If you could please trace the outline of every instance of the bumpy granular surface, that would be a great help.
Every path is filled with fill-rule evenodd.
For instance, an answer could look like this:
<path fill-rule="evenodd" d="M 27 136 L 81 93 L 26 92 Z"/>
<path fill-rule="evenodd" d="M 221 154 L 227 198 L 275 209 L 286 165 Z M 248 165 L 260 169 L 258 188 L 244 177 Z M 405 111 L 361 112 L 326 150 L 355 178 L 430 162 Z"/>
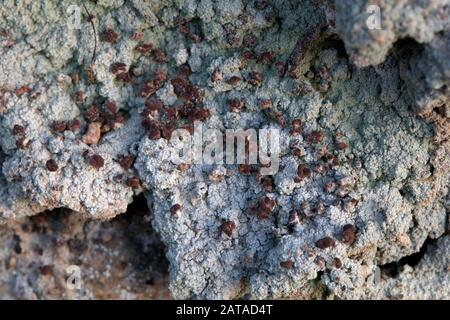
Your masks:
<path fill-rule="evenodd" d="M 238 298 L 351 299 L 450 299 L 449 222 L 450 200 L 450 26 L 448 1 L 384 1 L 381 5 L 380 30 L 367 27 L 369 1 L 220 0 L 150 1 L 5 1 L 0 8 L 0 161 L 0 207 L 1 237 L 0 296 L 4 298 L 173 298 L 224 299 Z M 192 132 L 195 122 L 202 122 L 205 143 L 223 138 L 208 133 L 207 129 L 275 129 L 281 136 L 276 150 L 280 157 L 277 173 L 263 175 L 264 164 L 176 163 L 172 160 L 180 145 L 190 147 L 189 141 L 170 141 L 171 134 L 180 127 Z M 67 285 L 67 268 L 72 265 L 81 269 L 82 286 L 74 289 Z"/>

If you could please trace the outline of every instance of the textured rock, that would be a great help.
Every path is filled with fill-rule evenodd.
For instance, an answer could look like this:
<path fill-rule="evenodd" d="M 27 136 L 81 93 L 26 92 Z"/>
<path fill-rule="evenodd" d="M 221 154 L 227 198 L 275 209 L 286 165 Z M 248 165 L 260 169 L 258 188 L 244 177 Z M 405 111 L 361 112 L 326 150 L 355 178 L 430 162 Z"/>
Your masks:
<path fill-rule="evenodd" d="M 384 286 L 384 295 L 388 298 L 411 299 L 439 299 L 446 300 L 450 294 L 449 281 L 450 281 L 449 266 L 449 246 L 450 236 L 445 236 L 433 244 L 428 246 L 424 256 L 414 268 L 406 264 L 403 269 L 396 278 L 387 280 Z"/>
<path fill-rule="evenodd" d="M 382 299 L 400 295 L 415 298 L 449 298 L 449 282 L 433 296 L 421 284 L 432 290 L 445 275 L 435 252 L 448 250 L 448 235 L 450 169 L 449 124 L 449 25 L 446 1 L 384 1 L 382 30 L 371 30 L 366 27 L 368 1 L 305 1 L 138 1 L 91 1 L 80 7 L 80 29 L 67 24 L 67 8 L 74 3 L 49 1 L 22 3 L 7 1 L 0 9 L 0 19 L 5 22 L 0 51 L 1 114 L 0 135 L 2 172 L 0 176 L 0 220 L 8 224 L 1 233 L 4 239 L 29 238 L 13 222 L 49 209 L 66 208 L 79 213 L 85 218 L 108 220 L 126 211 L 138 194 L 144 196 L 152 213 L 151 223 L 165 244 L 170 265 L 170 290 L 174 298 L 301 298 Z M 262 176 L 262 164 L 179 164 L 172 159 L 180 145 L 192 148 L 191 142 L 168 140 L 170 133 L 177 128 L 192 129 L 195 120 L 201 121 L 206 139 L 221 141 L 222 137 L 211 135 L 208 129 L 270 129 L 279 131 L 279 141 L 272 153 L 280 156 L 275 174 Z M 420 251 L 427 239 L 437 239 L 437 250 L 428 252 L 415 269 L 405 267 L 397 279 L 379 280 L 382 267 Z M 99 222 L 82 222 L 71 216 L 56 223 L 62 231 L 45 237 L 73 237 L 63 226 L 89 226 L 78 236 L 83 246 L 95 248 L 95 233 L 110 234 L 116 227 L 102 231 Z M 5 295 L 37 298 L 68 294 L 62 289 L 48 294 L 40 285 L 9 291 Z M 142 297 L 150 293 L 126 277 L 125 297 Z M 105 297 L 94 280 L 87 291 L 77 293 L 79 298 Z M 146 238 L 150 221 L 139 221 L 139 232 Z M 106 260 L 110 250 L 127 250 L 120 244 L 104 247 Z M 38 281 L 21 274 L 16 286 Z M 19 258 L 18 271 L 35 255 Z M 64 265 L 70 256 L 48 257 Z M 86 264 L 102 264 L 88 254 Z M 11 274 L 6 270 L 0 273 L 7 283 Z M 9 258 L 11 245 L 1 255 Z"/>
<path fill-rule="evenodd" d="M 107 222 L 87 221 L 75 213 L 63 210 L 40 214 L 29 219 L 23 219 L 0 227 L 2 246 L 0 253 L 2 260 L 0 267 L 0 292 L 2 299 L 143 299 L 156 298 L 165 299 L 170 298 L 167 288 L 167 262 L 164 258 L 164 247 L 156 233 L 147 227 L 149 217 L 145 202 L 142 198 L 131 206 L 132 213 L 127 213 Z M 76 274 L 71 271 L 74 266 L 79 268 L 79 287 L 73 288 L 67 285 L 71 275 Z"/>
<path fill-rule="evenodd" d="M 350 55 L 357 65 L 362 66 L 375 65 L 383 62 L 396 41 L 407 38 L 413 39 L 419 43 L 429 43 L 435 38 L 436 34 L 448 28 L 448 19 L 449 9 L 447 0 L 419 1 L 397 1 L 393 0 L 377 1 L 357 0 L 359 1 L 336 1 L 336 27 L 343 40 Z M 371 18 L 378 19 L 379 12 L 380 25 L 371 24 Z M 378 7 L 379 11 L 371 9 L 370 5 Z"/>

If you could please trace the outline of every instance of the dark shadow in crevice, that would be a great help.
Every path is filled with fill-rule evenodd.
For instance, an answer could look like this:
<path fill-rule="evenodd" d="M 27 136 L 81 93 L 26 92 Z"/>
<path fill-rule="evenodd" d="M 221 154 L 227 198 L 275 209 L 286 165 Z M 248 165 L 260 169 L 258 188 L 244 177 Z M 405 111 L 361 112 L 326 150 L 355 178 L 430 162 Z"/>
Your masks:
<path fill-rule="evenodd" d="M 27 270 L 26 275 L 29 283 L 34 283 L 41 269 L 64 285 L 64 280 L 59 280 L 67 265 L 76 265 L 83 273 L 83 284 L 91 290 L 96 299 L 119 299 L 123 289 L 133 293 L 138 298 L 170 298 L 167 288 L 168 268 L 168 262 L 165 256 L 165 247 L 156 231 L 151 226 L 151 214 L 144 196 L 140 194 L 129 206 L 126 212 L 108 221 L 101 221 L 85 218 L 75 212 L 63 208 L 50 210 L 23 220 L 17 225 L 10 227 L 11 238 L 6 240 L 11 253 L 15 256 L 17 267 L 10 268 L 9 272 L 25 272 L 17 266 L 30 265 L 33 271 Z M 53 287 L 54 295 L 42 292 L 37 282 L 34 289 L 42 298 L 62 298 L 66 288 L 60 288 L 58 284 Z M 21 297 L 21 295 L 13 292 L 12 295 Z"/>
<path fill-rule="evenodd" d="M 413 268 L 417 266 L 422 259 L 432 246 L 436 243 L 437 239 L 433 239 L 428 237 L 423 244 L 419 251 L 412 254 L 408 256 L 403 257 L 398 261 L 393 262 L 382 265 L 379 266 L 382 276 L 386 278 L 394 278 L 398 276 L 403 269 L 403 265 L 408 265 Z"/>
<path fill-rule="evenodd" d="M 337 51 L 339 59 L 340 58 L 345 58 L 349 61 L 349 57 L 345 48 L 345 44 L 342 40 L 337 34 L 332 34 L 323 40 L 320 44 L 320 50 L 317 52 L 321 52 L 327 49 L 334 49 Z"/>
<path fill-rule="evenodd" d="M 163 275 L 167 275 L 169 264 L 165 256 L 166 249 L 157 232 L 152 227 L 150 221 L 151 217 L 151 213 L 148 207 L 146 198 L 142 194 L 135 197 L 133 202 L 129 205 L 126 212 L 111 220 L 111 223 L 116 223 L 121 225 L 124 229 L 124 238 L 131 253 L 135 258 L 133 262 L 135 271 L 145 276 L 144 280 L 146 284 L 151 285 L 155 282 L 155 280 Z"/>
<path fill-rule="evenodd" d="M 424 46 L 413 39 L 408 37 L 399 40 L 395 43 L 392 49 L 391 53 L 393 53 L 398 60 L 401 60 L 407 62 L 411 59 L 412 56 L 419 53 L 423 50 Z"/>

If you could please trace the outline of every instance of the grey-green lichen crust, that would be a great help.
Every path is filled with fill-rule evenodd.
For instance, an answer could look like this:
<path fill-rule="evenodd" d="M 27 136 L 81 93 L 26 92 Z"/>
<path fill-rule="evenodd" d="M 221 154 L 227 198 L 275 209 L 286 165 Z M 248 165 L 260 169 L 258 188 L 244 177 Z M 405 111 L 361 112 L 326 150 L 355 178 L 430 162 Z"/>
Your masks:
<path fill-rule="evenodd" d="M 388 22 L 383 38 L 374 45 L 362 23 L 367 2 L 314 1 L 217 1 L 85 1 L 98 33 L 95 58 L 91 63 L 95 44 L 92 27 L 78 1 L 29 1 L 3 1 L 0 16 L 7 31 L 1 36 L 0 59 L 1 108 L 0 131 L 2 170 L 0 177 L 0 219 L 7 221 L 62 206 L 93 218 L 108 219 L 124 212 L 135 195 L 144 192 L 153 213 L 152 223 L 166 245 L 170 269 L 170 290 L 175 298 L 327 298 L 386 298 L 400 294 L 413 298 L 450 298 L 449 274 L 441 269 L 449 261 L 437 257 L 423 260 L 416 271 L 407 269 L 396 280 L 380 280 L 380 267 L 419 251 L 426 239 L 437 239 L 440 252 L 449 252 L 448 234 L 450 168 L 449 143 L 449 28 L 448 18 L 437 18 L 434 13 L 444 11 L 445 1 L 430 1 L 427 7 L 419 0 L 395 6 L 388 0 L 383 15 Z M 279 171 L 271 177 L 270 191 L 253 175 L 242 175 L 236 165 L 191 165 L 183 170 L 170 160 L 175 148 L 167 139 L 150 140 L 140 123 L 145 101 L 139 94 L 140 84 L 162 68 L 172 80 L 184 64 L 193 72 L 187 78 L 203 92 L 202 107 L 212 114 L 202 125 L 216 129 L 276 128 L 281 131 Z M 81 116 L 89 104 L 99 104 L 112 99 L 125 115 L 124 125 L 103 135 L 97 145 L 86 145 L 81 138 L 88 125 Z M 143 41 L 165 50 L 167 61 L 160 64 L 134 50 L 139 41 L 132 37 L 135 30 L 143 32 Z M 168 107 L 181 104 L 171 81 L 166 81 L 154 95 Z M 111 72 L 111 63 L 123 62 L 133 73 L 133 85 L 123 84 Z M 53 121 L 72 120 L 76 116 L 81 120 L 81 132 L 54 133 Z M 251 210 L 265 195 L 277 204 L 266 220 L 261 218 Z M 81 29 L 68 28 L 66 8 L 75 3 L 81 7 Z M 118 175 L 138 174 L 142 185 L 136 190 L 117 180 Z M 26 148 L 19 148 L 12 128 L 18 124 L 26 129 Z M 134 166 L 126 173 L 116 160 L 123 153 L 135 156 Z M 348 244 L 342 236 L 343 227 L 350 224 L 356 227 L 356 240 Z M 96 81 L 73 81 L 72 73 L 84 74 L 91 64 Z M 101 41 L 99 35 L 107 27 L 119 35 L 116 43 Z M 200 42 L 180 33 L 180 17 L 192 32 L 203 36 Z M 85 160 L 94 153 L 102 156 L 106 165 L 96 169 Z M 404 44 L 392 49 L 394 41 L 408 35 L 424 45 Z M 246 106 L 239 113 L 229 111 L 229 99 L 241 99 Z M 403 7 L 421 12 L 414 24 L 401 14 Z M 296 177 L 299 164 L 312 168 L 311 175 L 299 181 Z M 301 118 L 304 134 L 291 134 L 291 121 Z M 220 230 L 224 220 L 236 223 L 230 236 Z M 58 162 L 59 170 L 49 173 L 45 164 L 50 157 Z M 261 85 L 251 85 L 251 70 L 262 74 Z M 323 133 L 322 141 L 313 144 L 308 138 L 314 130 Z M 326 237 L 334 238 L 334 244 L 326 248 L 316 243 Z M 267 66 L 257 58 L 268 51 L 273 59 Z M 76 91 L 84 91 L 85 101 L 77 104 L 73 97 Z M 269 98 L 271 104 L 269 113 L 261 110 L 260 102 Z M 302 214 L 299 222 L 290 224 L 292 209 Z M 31 91 L 23 94 L 16 89 L 29 85 Z M 182 207 L 175 215 L 170 210 L 175 203 Z M 275 62 L 285 63 L 282 77 Z M 245 49 L 251 51 L 256 58 L 244 58 Z M 233 76 L 241 78 L 237 84 L 226 81 Z M 220 80 L 212 81 L 214 71 L 222 75 Z M 340 141 L 348 147 L 335 148 Z"/>

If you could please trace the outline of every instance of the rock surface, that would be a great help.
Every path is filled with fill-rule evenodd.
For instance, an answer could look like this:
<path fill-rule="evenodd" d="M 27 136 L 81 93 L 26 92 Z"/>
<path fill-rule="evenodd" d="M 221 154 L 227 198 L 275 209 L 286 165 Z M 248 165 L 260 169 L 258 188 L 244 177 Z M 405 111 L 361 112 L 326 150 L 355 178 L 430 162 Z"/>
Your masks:
<path fill-rule="evenodd" d="M 296 298 L 385 299 L 398 297 L 450 299 L 450 288 L 448 271 L 450 186 L 450 26 L 448 1 L 382 1 L 381 30 L 367 28 L 369 1 L 323 1 L 265 0 L 113 1 L 6 1 L 0 9 L 0 98 L 0 214 L 3 264 L 0 268 L 0 293 L 1 297 L 52 298 L 129 298 L 168 297 L 163 284 L 145 287 L 154 265 L 162 275 L 165 264 L 155 232 L 161 237 L 169 264 L 170 294 L 176 298 Z M 193 129 L 195 121 L 201 121 L 206 138 L 222 142 L 222 137 L 209 134 L 206 129 L 271 129 L 279 132 L 279 142 L 271 152 L 279 155 L 278 171 L 266 176 L 262 164 L 241 165 L 224 163 L 180 165 L 172 160 L 180 145 L 192 148 L 190 142 L 167 139 L 176 128 Z M 68 264 L 88 268 L 89 279 L 82 290 L 70 291 L 65 286 L 64 273 Z M 152 218 L 135 219 L 132 204 L 137 197 L 145 197 Z M 413 267 L 400 261 L 420 251 L 424 257 Z M 130 231 L 141 245 L 129 251 Z M 394 277 L 384 275 L 394 264 L 398 269 Z M 105 284 L 105 271 L 116 280 Z M 58 207 L 71 212 L 60 216 Z"/>
<path fill-rule="evenodd" d="M 166 299 L 172 297 L 167 289 L 167 261 L 164 257 L 164 246 L 155 232 L 147 226 L 149 219 L 148 210 L 143 199 L 138 199 L 131 206 L 132 213 L 126 213 L 108 222 L 87 221 L 77 214 L 66 210 L 57 210 L 40 214 L 31 218 L 22 219 L 0 227 L 0 237 L 2 244 L 0 255 L 2 259 L 0 266 L 0 290 L 2 299 Z"/>

